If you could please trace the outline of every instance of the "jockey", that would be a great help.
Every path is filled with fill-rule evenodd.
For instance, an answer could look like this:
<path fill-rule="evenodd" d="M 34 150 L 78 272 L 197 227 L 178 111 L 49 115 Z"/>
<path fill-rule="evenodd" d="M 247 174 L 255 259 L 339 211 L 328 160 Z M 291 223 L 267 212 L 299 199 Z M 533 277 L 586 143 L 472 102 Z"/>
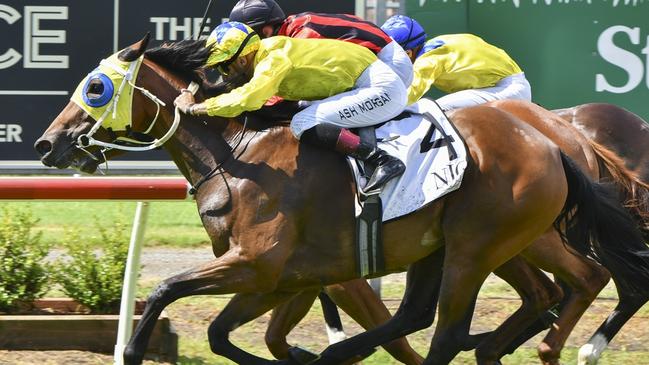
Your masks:
<path fill-rule="evenodd" d="M 531 100 L 531 87 L 520 67 L 502 50 L 471 34 L 458 34 L 440 35 L 425 42 L 426 35 L 420 24 L 414 19 L 401 15 L 396 15 L 387 20 L 381 28 L 405 49 L 414 64 L 414 79 L 408 90 L 408 105 L 416 102 L 433 86 L 449 94 L 436 100 L 443 110 L 449 110 L 476 105 L 495 100 L 514 99 Z"/>
<path fill-rule="evenodd" d="M 174 103 L 182 112 L 193 115 L 235 117 L 246 111 L 259 110 L 268 99 L 276 95 L 288 100 L 309 100 L 311 104 L 293 117 L 290 127 L 295 137 L 376 165 L 376 170 L 365 187 L 366 191 L 373 190 L 395 177 L 401 175 L 405 169 L 404 163 L 382 150 L 363 142 L 346 128 L 364 127 L 387 121 L 401 113 L 405 107 L 407 98 L 403 84 L 397 75 L 371 52 L 365 48 L 352 43 L 326 39 L 296 39 L 280 36 L 261 39 L 250 27 L 238 22 L 227 22 L 215 28 L 205 43 L 212 50 L 206 62 L 206 67 L 216 67 L 222 74 L 234 76 L 243 75 L 248 83 L 231 91 L 196 104 L 191 93 L 183 92 Z"/>
<path fill-rule="evenodd" d="M 354 15 L 344 14 L 330 14 L 306 12 L 287 17 L 278 4 L 273 0 L 239 0 L 232 10 L 230 16 L 230 20 L 246 24 L 252 28 L 263 38 L 279 35 L 294 38 L 322 38 L 343 40 L 361 45 L 369 49 L 376 54 L 378 58 L 394 70 L 403 82 L 406 89 L 411 83 L 413 68 L 412 64 L 404 50 L 377 26 Z"/>

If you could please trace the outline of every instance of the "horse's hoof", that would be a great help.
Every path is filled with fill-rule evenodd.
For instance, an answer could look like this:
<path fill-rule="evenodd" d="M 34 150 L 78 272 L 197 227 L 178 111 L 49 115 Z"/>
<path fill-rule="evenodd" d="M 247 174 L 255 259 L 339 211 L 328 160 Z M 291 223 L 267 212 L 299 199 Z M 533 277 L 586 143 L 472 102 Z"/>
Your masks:
<path fill-rule="evenodd" d="M 588 344 L 582 346 L 578 353 L 578 365 L 596 365 L 599 359 L 599 355 L 593 344 L 588 343 Z"/>
<path fill-rule="evenodd" d="M 124 363 L 126 365 L 139 365 L 143 362 L 142 361 L 137 359 L 142 357 L 139 356 L 138 357 L 136 353 L 132 348 L 126 347 L 123 353 L 123 357 Z"/>
<path fill-rule="evenodd" d="M 311 352 L 307 350 L 300 347 L 292 347 L 288 349 L 289 364 L 294 365 L 305 365 L 310 363 L 318 359 L 319 355 Z"/>

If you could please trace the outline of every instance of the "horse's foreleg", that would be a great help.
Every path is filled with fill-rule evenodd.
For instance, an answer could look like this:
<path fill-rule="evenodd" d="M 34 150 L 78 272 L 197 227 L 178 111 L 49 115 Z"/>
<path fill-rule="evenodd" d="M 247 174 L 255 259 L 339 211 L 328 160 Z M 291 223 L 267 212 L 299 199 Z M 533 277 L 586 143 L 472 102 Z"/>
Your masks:
<path fill-rule="evenodd" d="M 376 295 L 365 279 L 358 279 L 343 283 L 327 286 L 325 290 L 335 303 L 366 330 L 370 330 L 388 321 L 392 316 L 384 304 Z M 393 357 L 404 364 L 417 365 L 423 363 L 423 358 L 413 350 L 406 338 L 403 337 L 382 345 Z"/>
<path fill-rule="evenodd" d="M 581 347 L 579 351 L 578 361 L 578 365 L 596 365 L 603 351 L 611 340 L 634 314 L 646 303 L 649 299 L 643 296 L 639 296 L 634 292 L 628 292 L 618 286 L 618 291 L 619 303 L 606 320 L 602 323 L 593 336 L 589 339 L 588 343 Z"/>
<path fill-rule="evenodd" d="M 258 262 L 244 261 L 238 252 L 228 251 L 226 254 L 208 263 L 165 280 L 155 288 L 147 300 L 147 304 L 141 319 L 138 323 L 129 342 L 124 351 L 124 359 L 126 364 L 141 364 L 151 333 L 160 314 L 165 307 L 180 298 L 194 295 L 209 294 L 224 294 L 238 292 L 273 291 L 277 276 L 262 271 Z"/>
<path fill-rule="evenodd" d="M 374 329 L 349 338 L 341 342 L 328 346 L 318 359 L 309 365 L 337 365 L 357 355 L 361 355 L 378 346 L 430 326 L 433 322 L 441 278 L 441 271 L 444 254 L 443 250 L 439 250 L 429 256 L 411 265 L 409 269 L 404 297 L 398 310 L 390 320 Z"/>
<path fill-rule="evenodd" d="M 517 256 L 512 259 L 497 269 L 494 273 L 511 285 L 521 297 L 522 301 L 521 307 L 477 346 L 475 353 L 478 363 L 492 363 L 499 359 L 521 332 L 528 328 L 540 315 L 559 302 L 562 296 L 561 289 L 540 270 L 526 262 L 522 257 Z M 547 328 L 549 324 L 541 328 Z"/>
<path fill-rule="evenodd" d="M 296 293 L 286 292 L 272 292 L 274 293 L 254 294 L 239 294 L 235 295 L 217 317 L 210 325 L 208 332 L 208 336 L 211 350 L 216 354 L 223 356 L 233 361 L 238 364 L 251 365 L 262 365 L 273 364 L 274 362 L 259 357 L 249 353 L 237 347 L 229 341 L 229 333 L 233 331 L 240 326 L 260 316 L 274 307 L 292 297 Z"/>

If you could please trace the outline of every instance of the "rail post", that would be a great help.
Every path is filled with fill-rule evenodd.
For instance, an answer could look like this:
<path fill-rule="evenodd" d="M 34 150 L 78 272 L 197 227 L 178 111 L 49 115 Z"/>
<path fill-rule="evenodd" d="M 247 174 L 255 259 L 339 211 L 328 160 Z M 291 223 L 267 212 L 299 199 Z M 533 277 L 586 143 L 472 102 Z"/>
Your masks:
<path fill-rule="evenodd" d="M 136 290 L 143 239 L 149 211 L 149 201 L 190 200 L 189 190 L 190 186 L 184 178 L 178 177 L 171 178 L 159 177 L 76 177 L 0 177 L 0 200 L 38 200 L 71 201 L 98 200 L 115 200 L 138 201 L 130 240 L 120 307 L 118 330 L 114 355 L 114 363 L 118 365 L 123 364 L 123 352 L 132 332 Z"/>

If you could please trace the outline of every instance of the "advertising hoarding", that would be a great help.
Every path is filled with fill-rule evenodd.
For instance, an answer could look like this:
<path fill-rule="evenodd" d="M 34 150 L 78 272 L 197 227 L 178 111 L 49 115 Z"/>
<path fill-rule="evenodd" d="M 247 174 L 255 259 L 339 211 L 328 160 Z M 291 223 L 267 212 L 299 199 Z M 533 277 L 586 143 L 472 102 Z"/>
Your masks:
<path fill-rule="evenodd" d="M 32 145 L 67 103 L 78 82 L 97 66 L 100 60 L 142 38 L 149 31 L 152 37 L 151 48 L 165 41 L 176 41 L 189 37 L 197 32 L 208 1 L 188 0 L 184 1 L 154 0 L 123 1 L 115 0 L 0 0 L 0 32 L 3 36 L 0 42 L 0 138 L 0 164 L 4 161 L 27 160 L 39 160 Z M 340 13 L 354 13 L 355 1 L 319 1 L 281 0 L 281 5 L 287 14 L 309 11 Z M 211 28 L 220 23 L 228 16 L 236 0 L 214 0 L 204 33 L 209 34 Z M 166 154 L 160 151 L 127 154 L 125 158 L 133 160 L 167 160 Z"/>

